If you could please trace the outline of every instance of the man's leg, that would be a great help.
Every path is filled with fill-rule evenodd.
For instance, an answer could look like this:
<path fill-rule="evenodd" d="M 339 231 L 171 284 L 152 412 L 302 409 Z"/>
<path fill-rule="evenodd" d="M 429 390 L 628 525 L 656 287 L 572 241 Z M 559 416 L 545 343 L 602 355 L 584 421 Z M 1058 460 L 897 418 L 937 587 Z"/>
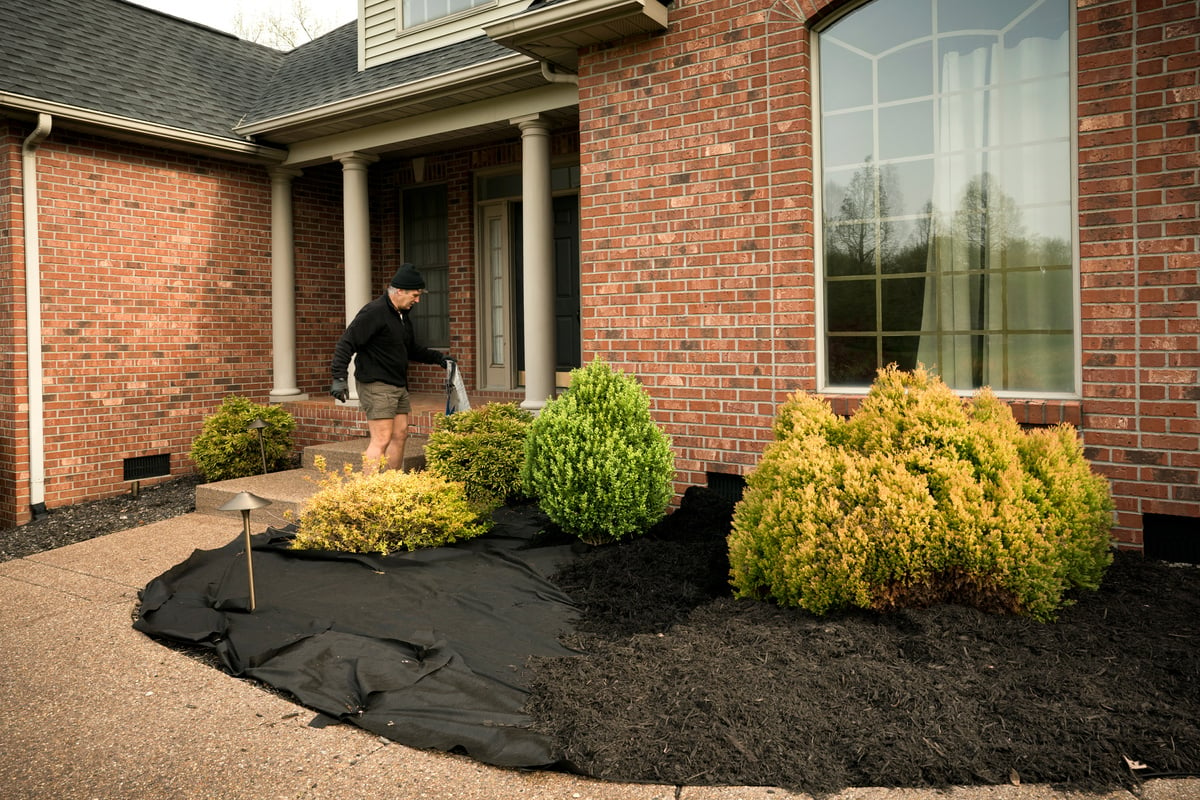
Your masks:
<path fill-rule="evenodd" d="M 365 475 L 371 475 L 378 471 L 381 459 L 387 456 L 390 467 L 390 456 L 389 451 L 394 431 L 395 419 L 391 418 L 371 419 L 367 421 L 370 439 L 364 455 L 363 471 Z M 407 431 L 405 426 L 405 436 Z"/>
<path fill-rule="evenodd" d="M 401 413 L 394 417 L 389 441 L 386 450 L 387 464 L 388 470 L 395 470 L 402 469 L 406 443 L 408 436 L 408 413 Z"/>

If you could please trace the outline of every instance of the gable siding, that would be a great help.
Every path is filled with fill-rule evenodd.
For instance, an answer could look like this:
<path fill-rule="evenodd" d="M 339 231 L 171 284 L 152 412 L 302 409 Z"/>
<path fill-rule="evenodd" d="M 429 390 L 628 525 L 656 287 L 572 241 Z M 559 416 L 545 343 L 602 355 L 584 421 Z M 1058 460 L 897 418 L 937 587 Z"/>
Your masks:
<path fill-rule="evenodd" d="M 676 444 L 679 487 L 705 482 L 706 472 L 749 472 L 768 440 L 774 412 L 790 391 L 816 389 L 816 254 L 813 250 L 812 94 L 807 20 L 848 5 L 843 2 L 709 2 L 673 5 L 669 32 L 581 55 L 580 130 L 583 171 L 583 312 L 586 357 L 600 355 L 645 383 L 656 415 Z M 1173 0 L 1138 10 L 1127 0 L 1078 4 L 1079 148 L 1079 237 L 1082 298 L 1083 393 L 1079 401 L 1012 400 L 1018 420 L 1032 425 L 1071 421 L 1080 429 L 1090 462 L 1109 478 L 1118 507 L 1116 538 L 1140 546 L 1142 513 L 1200 517 L 1200 288 L 1200 195 L 1198 2 Z M 852 412 L 857 396 L 829 396 L 840 413 Z"/>
<path fill-rule="evenodd" d="M 444 24 L 431 24 L 410 32 L 401 31 L 398 20 L 400 0 L 367 0 L 362 18 L 363 36 L 360 70 L 482 36 L 484 26 L 492 24 L 521 11 L 528 4 L 528 0 L 497 0 L 494 6 L 479 9 Z"/>

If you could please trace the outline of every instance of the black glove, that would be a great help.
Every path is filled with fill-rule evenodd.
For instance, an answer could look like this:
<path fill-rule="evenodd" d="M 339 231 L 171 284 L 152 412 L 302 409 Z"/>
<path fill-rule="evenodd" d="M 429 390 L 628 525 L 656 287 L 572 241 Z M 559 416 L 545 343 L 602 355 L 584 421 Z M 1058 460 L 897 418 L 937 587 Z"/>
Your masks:
<path fill-rule="evenodd" d="M 338 379 L 334 378 L 329 392 L 332 397 L 343 403 L 347 402 L 349 395 L 349 388 L 347 379 Z"/>
<path fill-rule="evenodd" d="M 440 362 L 440 365 L 443 369 L 447 368 L 450 363 L 455 363 L 455 359 L 447 355 L 442 354 Z"/>

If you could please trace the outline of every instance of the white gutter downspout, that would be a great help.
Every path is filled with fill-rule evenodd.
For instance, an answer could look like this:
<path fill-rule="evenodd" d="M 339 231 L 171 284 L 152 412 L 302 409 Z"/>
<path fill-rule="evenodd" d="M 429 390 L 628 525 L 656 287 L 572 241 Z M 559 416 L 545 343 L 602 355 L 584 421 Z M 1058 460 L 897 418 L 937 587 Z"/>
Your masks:
<path fill-rule="evenodd" d="M 22 168 L 26 301 L 26 322 L 28 390 L 29 476 L 30 507 L 35 519 L 45 515 L 45 465 L 44 410 L 42 358 L 42 326 L 40 308 L 40 263 L 36 149 L 51 131 L 52 119 L 49 114 L 39 112 L 37 128 L 24 140 L 22 151 Z"/>

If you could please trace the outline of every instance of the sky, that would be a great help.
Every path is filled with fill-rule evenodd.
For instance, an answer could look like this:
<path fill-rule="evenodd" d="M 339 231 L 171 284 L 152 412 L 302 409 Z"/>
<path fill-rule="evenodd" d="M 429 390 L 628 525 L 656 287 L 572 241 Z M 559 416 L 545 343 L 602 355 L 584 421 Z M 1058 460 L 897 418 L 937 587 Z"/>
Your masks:
<path fill-rule="evenodd" d="M 200 23 L 219 30 L 234 33 L 234 19 L 239 10 L 249 21 L 265 13 L 273 13 L 283 17 L 292 16 L 296 0 L 130 0 L 137 4 Z M 326 31 L 356 19 L 358 2 L 354 0 L 301 0 L 316 19 L 327 23 Z"/>

